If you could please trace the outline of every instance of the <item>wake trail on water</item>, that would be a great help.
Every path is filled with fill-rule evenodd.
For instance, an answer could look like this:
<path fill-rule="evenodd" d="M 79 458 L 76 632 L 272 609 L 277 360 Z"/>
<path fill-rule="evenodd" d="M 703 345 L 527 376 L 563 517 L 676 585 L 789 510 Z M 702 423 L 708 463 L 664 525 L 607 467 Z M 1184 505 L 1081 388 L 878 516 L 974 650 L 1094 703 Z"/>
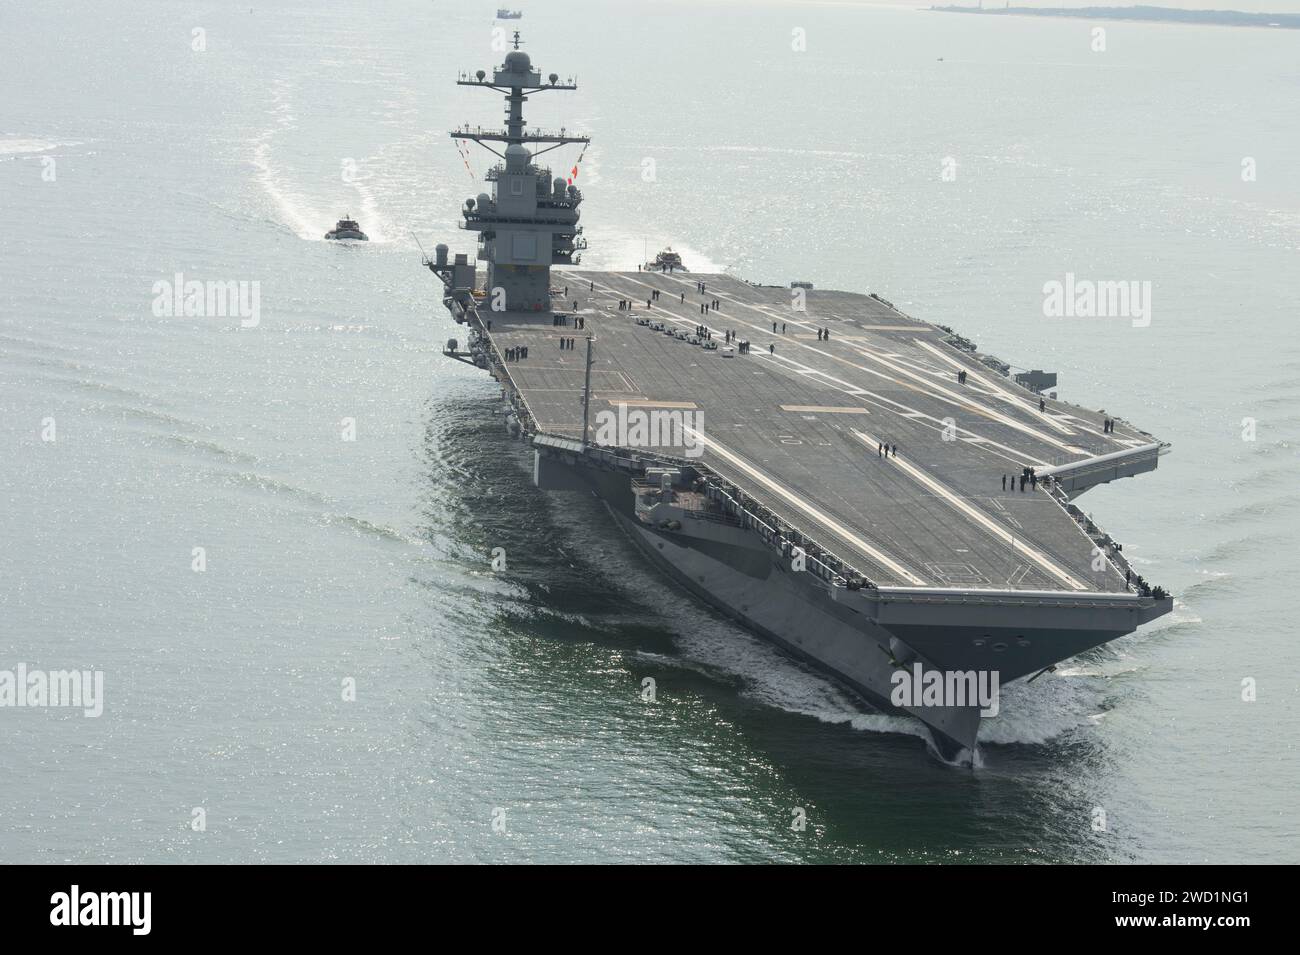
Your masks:
<path fill-rule="evenodd" d="M 355 160 L 355 169 L 344 171 L 341 166 L 339 180 L 355 197 L 312 194 L 293 178 L 276 154 L 275 142 L 298 131 L 298 119 L 292 103 L 293 84 L 281 81 L 272 91 L 271 124 L 252 142 L 249 160 L 254 170 L 254 179 L 270 203 L 273 218 L 304 241 L 327 241 L 324 237 L 338 219 L 347 215 L 357 220 L 372 243 L 387 243 L 402 232 L 384 212 L 379 190 L 380 176 L 373 171 L 386 165 L 382 154 Z"/>
<path fill-rule="evenodd" d="M 0 157 L 7 157 L 46 152 L 62 148 L 82 145 L 83 141 L 73 140 L 47 140 L 31 138 L 0 138 Z"/>
<path fill-rule="evenodd" d="M 272 204 L 276 220 L 291 230 L 298 238 L 308 241 L 324 241 L 324 232 L 329 228 L 322 229 L 320 223 L 331 221 L 317 209 L 311 207 L 301 195 L 293 191 L 271 159 L 269 140 L 263 140 L 255 145 L 251 162 L 256 170 L 255 178 Z"/>
<path fill-rule="evenodd" d="M 627 623 L 645 623 L 644 609 L 648 609 L 661 627 L 673 633 L 680 658 L 640 652 L 639 658 L 687 669 L 736 688 L 744 697 L 783 710 L 835 724 L 848 724 L 865 731 L 904 733 L 928 739 L 926 728 L 918 720 L 877 713 L 823 676 L 807 668 L 674 586 L 665 584 L 659 572 L 648 564 L 601 506 L 594 504 L 580 513 L 556 511 L 556 522 L 570 539 L 572 547 L 617 588 L 629 594 L 637 608 L 628 614 Z"/>
<path fill-rule="evenodd" d="M 725 272 L 727 267 L 709 258 L 701 251 L 667 235 L 615 231 L 599 233 L 591 239 L 591 248 L 583 257 L 581 268 L 590 270 L 611 271 L 635 271 L 637 266 L 653 260 L 659 252 L 670 247 L 680 254 L 688 273 L 713 274 Z"/>

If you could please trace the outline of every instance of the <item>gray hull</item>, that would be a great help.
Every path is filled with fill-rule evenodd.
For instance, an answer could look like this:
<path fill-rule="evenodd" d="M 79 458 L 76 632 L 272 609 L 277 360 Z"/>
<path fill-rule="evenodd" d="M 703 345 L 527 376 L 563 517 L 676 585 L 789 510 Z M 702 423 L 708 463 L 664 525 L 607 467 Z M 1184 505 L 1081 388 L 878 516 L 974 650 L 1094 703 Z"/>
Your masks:
<path fill-rule="evenodd" d="M 637 516 L 634 493 L 627 475 L 557 460 L 538 453 L 534 481 L 542 490 L 591 492 L 604 502 L 620 527 L 657 568 L 683 588 L 789 654 L 828 675 L 882 712 L 914 716 L 929 728 L 936 752 L 947 761 L 965 765 L 973 760 L 982 719 L 979 706 L 896 706 L 890 701 L 896 672 L 919 665 L 924 672 L 995 671 L 1002 686 L 1129 632 L 1165 610 L 1155 606 L 1137 610 L 1049 598 L 1037 604 L 1023 594 L 991 597 L 970 594 L 936 602 L 934 593 L 919 596 L 868 591 L 854 592 L 830 586 L 811 573 L 798 571 L 750 529 L 707 520 L 687 520 L 674 530 L 649 524 Z"/>
<path fill-rule="evenodd" d="M 829 675 L 881 712 L 899 712 L 889 701 L 892 673 L 888 633 L 857 611 L 832 598 L 833 591 L 808 574 L 791 572 L 756 535 L 743 529 L 708 523 L 677 534 L 649 527 L 635 518 L 631 490 L 625 476 L 546 462 L 538 471 L 549 471 L 541 486 L 564 490 L 584 486 L 601 499 L 633 543 L 661 571 L 684 589 L 796 658 Z M 947 761 L 966 762 L 974 751 L 980 716 L 977 707 L 929 707 L 902 711 L 921 718 L 931 730 L 937 751 Z M 557 476 L 555 468 L 564 468 L 568 475 Z"/>

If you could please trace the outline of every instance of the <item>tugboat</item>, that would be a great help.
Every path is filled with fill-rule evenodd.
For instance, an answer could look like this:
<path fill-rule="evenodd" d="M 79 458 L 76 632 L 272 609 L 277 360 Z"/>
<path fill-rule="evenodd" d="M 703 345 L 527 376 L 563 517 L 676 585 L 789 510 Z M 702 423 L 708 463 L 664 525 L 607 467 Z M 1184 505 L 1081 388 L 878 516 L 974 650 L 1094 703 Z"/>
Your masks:
<path fill-rule="evenodd" d="M 680 255 L 669 247 L 657 254 L 656 258 L 651 262 L 646 263 L 645 270 L 666 272 L 679 271 L 687 271 L 684 266 Z"/>
<path fill-rule="evenodd" d="M 328 240 L 351 240 L 368 241 L 368 236 L 360 230 L 359 224 L 351 218 L 345 218 L 337 221 L 335 228 L 325 234 L 324 238 Z"/>
<path fill-rule="evenodd" d="M 507 8 L 499 8 L 497 12 L 497 18 L 502 20 L 521 19 L 522 17 L 522 12 L 518 10 L 513 11 Z"/>

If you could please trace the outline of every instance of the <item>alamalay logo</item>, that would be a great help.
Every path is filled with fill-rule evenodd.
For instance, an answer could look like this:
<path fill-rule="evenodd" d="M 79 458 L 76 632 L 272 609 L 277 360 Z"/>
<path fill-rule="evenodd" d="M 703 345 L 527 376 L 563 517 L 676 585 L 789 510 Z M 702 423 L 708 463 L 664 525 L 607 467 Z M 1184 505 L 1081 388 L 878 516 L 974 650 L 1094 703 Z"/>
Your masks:
<path fill-rule="evenodd" d="M 1076 278 L 1073 272 L 1067 272 L 1064 281 L 1051 280 L 1043 285 L 1044 300 L 1043 313 L 1048 318 L 1072 317 L 1093 318 L 1131 318 L 1133 327 L 1144 328 L 1150 326 L 1152 310 L 1152 282 L 1132 280 L 1120 281 L 1096 281 Z"/>
<path fill-rule="evenodd" d="M 151 930 L 151 892 L 81 892 L 78 885 L 73 884 L 69 892 L 56 892 L 51 897 L 50 924 L 56 926 L 131 926 L 134 935 L 148 935 Z"/>
<path fill-rule="evenodd" d="M 19 663 L 14 670 L 0 670 L 0 708 L 13 707 L 47 708 L 82 707 L 84 716 L 92 719 L 103 714 L 104 697 L 103 693 L 104 671 L 61 670 L 57 671 L 29 670 L 25 663 Z"/>
<path fill-rule="evenodd" d="M 186 280 L 183 273 L 175 273 L 173 282 L 159 280 L 152 285 L 153 296 L 152 311 L 155 317 L 177 318 L 182 317 L 240 317 L 242 328 L 256 327 L 260 322 L 260 281 L 212 281 Z"/>
<path fill-rule="evenodd" d="M 981 716 L 992 717 L 999 713 L 1000 679 L 999 671 L 979 670 L 959 671 L 923 670 L 921 663 L 914 663 L 910 673 L 904 668 L 896 669 L 891 678 L 892 688 L 890 698 L 892 705 L 902 708 L 964 706 L 979 705 Z"/>

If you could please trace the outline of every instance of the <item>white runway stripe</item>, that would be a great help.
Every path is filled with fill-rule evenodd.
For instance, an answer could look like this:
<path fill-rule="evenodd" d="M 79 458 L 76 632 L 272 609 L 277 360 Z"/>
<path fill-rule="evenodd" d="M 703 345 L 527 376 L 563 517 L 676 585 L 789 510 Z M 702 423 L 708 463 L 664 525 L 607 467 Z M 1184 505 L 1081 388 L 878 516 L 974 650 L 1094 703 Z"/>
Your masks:
<path fill-rule="evenodd" d="M 917 467 L 896 457 L 890 457 L 888 461 L 901 469 L 919 483 L 928 488 L 947 503 L 967 516 L 996 538 L 1011 545 L 1016 551 L 1032 560 L 1046 571 L 1074 590 L 1089 590 L 1088 586 L 1080 582 L 1042 552 L 1030 546 L 1015 535 Z M 881 442 L 865 433 L 852 428 L 854 434 L 869 447 L 876 449 Z"/>
<path fill-rule="evenodd" d="M 691 428 L 684 428 L 698 440 L 724 459 L 738 468 L 795 507 L 829 528 L 886 568 L 915 586 L 926 586 L 926 581 L 909 570 L 899 562 L 855 534 L 846 527 L 775 481 L 711 438 Z"/>

